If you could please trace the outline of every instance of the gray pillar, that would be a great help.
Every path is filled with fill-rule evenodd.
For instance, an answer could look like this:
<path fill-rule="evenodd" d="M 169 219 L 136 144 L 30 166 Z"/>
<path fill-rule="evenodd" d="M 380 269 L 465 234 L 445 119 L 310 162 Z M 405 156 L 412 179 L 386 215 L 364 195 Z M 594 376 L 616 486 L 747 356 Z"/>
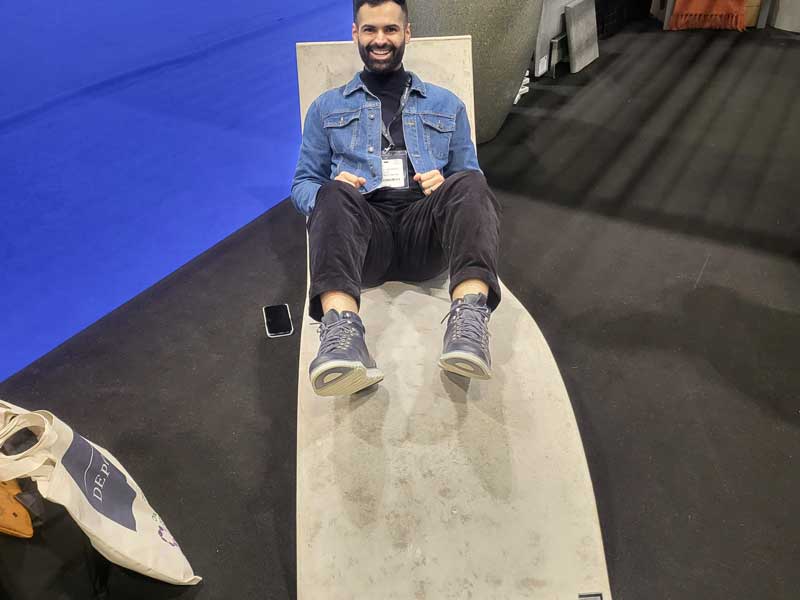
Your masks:
<path fill-rule="evenodd" d="M 529 67 L 533 56 L 542 9 L 542 0 L 484 0 L 480 1 L 450 0 L 408 0 L 413 36 L 422 37 L 456 35 L 471 35 L 473 39 L 473 57 L 476 117 L 476 135 L 478 143 L 486 142 L 495 137 L 510 111 L 526 71 Z"/>

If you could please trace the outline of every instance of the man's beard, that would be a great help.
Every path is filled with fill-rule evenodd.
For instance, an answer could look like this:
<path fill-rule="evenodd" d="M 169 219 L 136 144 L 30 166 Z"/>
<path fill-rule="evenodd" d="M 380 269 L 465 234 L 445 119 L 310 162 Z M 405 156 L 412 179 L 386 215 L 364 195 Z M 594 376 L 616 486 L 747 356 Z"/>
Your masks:
<path fill-rule="evenodd" d="M 376 47 L 375 45 L 365 46 L 358 44 L 360 56 L 366 67 L 370 71 L 380 73 L 387 73 L 395 71 L 401 64 L 404 56 L 405 44 L 405 40 L 400 47 L 396 47 L 391 44 L 387 44 L 381 48 Z M 382 50 L 388 49 L 391 51 L 387 58 L 380 60 L 376 60 L 369 51 L 372 50 Z"/>

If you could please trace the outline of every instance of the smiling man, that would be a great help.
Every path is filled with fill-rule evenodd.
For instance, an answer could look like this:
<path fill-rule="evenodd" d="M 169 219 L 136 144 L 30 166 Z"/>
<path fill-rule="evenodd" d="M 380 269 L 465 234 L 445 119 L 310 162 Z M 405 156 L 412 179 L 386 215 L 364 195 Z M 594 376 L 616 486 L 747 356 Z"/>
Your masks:
<path fill-rule="evenodd" d="M 496 265 L 499 251 L 499 205 L 480 170 L 464 103 L 446 89 L 426 83 L 403 67 L 404 48 L 412 40 L 406 0 L 355 0 L 352 39 L 357 44 L 364 67 L 347 85 L 328 91 L 313 102 L 306 116 L 300 154 L 292 188 L 292 201 L 308 218 L 310 261 L 310 317 L 321 321 L 319 352 L 308 370 L 315 393 L 326 396 L 352 394 L 384 379 L 367 348 L 364 325 L 358 315 L 361 289 L 391 280 L 423 281 L 449 270 L 451 303 L 439 365 L 444 369 L 470 378 L 491 378 L 488 325 L 491 313 L 501 301 Z"/>

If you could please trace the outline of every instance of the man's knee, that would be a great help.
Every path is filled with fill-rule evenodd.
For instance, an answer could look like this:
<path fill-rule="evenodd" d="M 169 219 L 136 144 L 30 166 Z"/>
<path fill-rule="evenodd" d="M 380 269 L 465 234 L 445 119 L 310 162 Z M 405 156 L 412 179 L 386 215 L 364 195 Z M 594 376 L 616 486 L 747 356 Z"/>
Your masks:
<path fill-rule="evenodd" d="M 444 195 L 447 203 L 455 201 L 460 204 L 471 204 L 490 207 L 499 215 L 501 210 L 498 201 L 489 187 L 487 180 L 481 171 L 471 170 L 456 173 L 447 178 L 446 183 L 448 187 Z"/>
<path fill-rule="evenodd" d="M 468 198 L 472 200 L 479 198 L 484 198 L 492 195 L 487 182 L 483 173 L 479 171 L 470 170 L 456 173 L 448 177 L 445 181 L 447 195 L 453 197 Z"/>
<path fill-rule="evenodd" d="M 346 196 L 353 199 L 358 199 L 362 197 L 362 194 L 350 184 L 340 180 L 330 180 L 322 185 L 318 193 L 318 199 L 320 196 L 329 197 Z"/>
<path fill-rule="evenodd" d="M 465 171 L 461 171 L 450 176 L 447 180 L 448 181 L 454 184 L 474 186 L 488 186 L 484 175 L 481 171 L 473 170 L 467 170 Z"/>
<path fill-rule="evenodd" d="M 343 206 L 358 209 L 365 201 L 362 194 L 350 184 L 339 180 L 332 180 L 322 185 L 317 194 L 314 212 L 318 212 L 324 210 L 329 207 L 335 207 L 340 210 Z"/>

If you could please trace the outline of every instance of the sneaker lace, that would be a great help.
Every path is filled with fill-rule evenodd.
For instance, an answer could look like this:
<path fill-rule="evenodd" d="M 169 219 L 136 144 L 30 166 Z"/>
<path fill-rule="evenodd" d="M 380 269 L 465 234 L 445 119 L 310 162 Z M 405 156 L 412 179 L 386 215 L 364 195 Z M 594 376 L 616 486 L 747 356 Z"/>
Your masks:
<path fill-rule="evenodd" d="M 318 327 L 318 331 L 320 339 L 320 354 L 338 350 L 344 350 L 350 347 L 352 339 L 356 334 L 356 329 L 347 319 L 342 319 L 328 325 L 321 323 L 315 323 Z"/>
<path fill-rule="evenodd" d="M 452 339 L 465 339 L 480 344 L 483 349 L 488 349 L 490 334 L 487 325 L 491 312 L 488 307 L 469 304 L 459 304 L 452 308 L 444 317 L 441 322 L 450 319 L 453 326 Z"/>

